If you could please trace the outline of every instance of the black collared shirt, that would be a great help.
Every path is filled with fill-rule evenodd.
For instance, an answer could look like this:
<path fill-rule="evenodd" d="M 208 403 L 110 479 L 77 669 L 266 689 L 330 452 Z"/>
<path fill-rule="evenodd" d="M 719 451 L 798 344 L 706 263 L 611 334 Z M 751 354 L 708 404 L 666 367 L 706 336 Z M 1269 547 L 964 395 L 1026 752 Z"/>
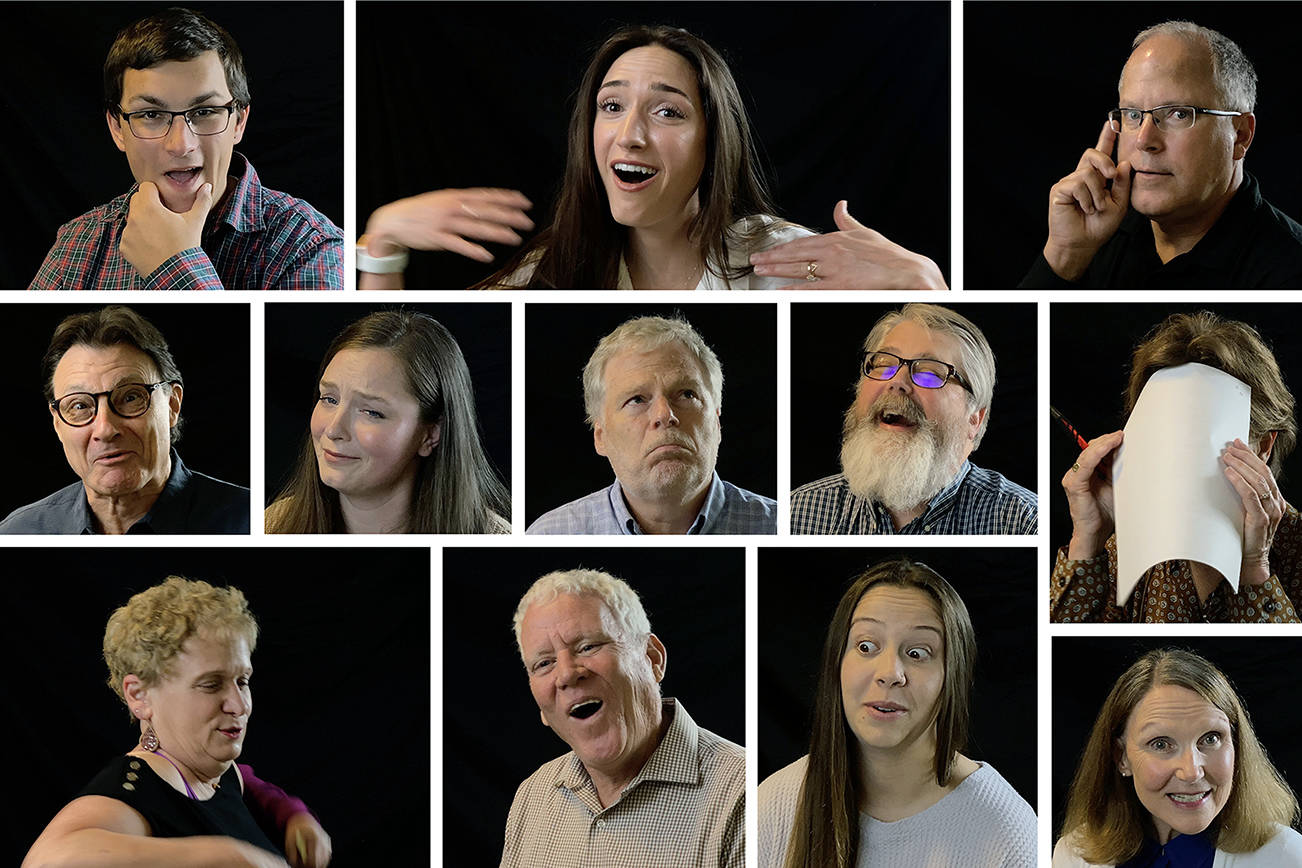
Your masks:
<path fill-rule="evenodd" d="M 1218 220 L 1193 249 L 1163 264 L 1157 254 L 1150 220 L 1131 209 L 1114 235 L 1100 250 L 1079 282 L 1066 281 L 1054 273 L 1041 252 L 1018 287 L 1029 289 L 1086 289 L 1109 288 L 1199 289 L 1302 288 L 1302 226 L 1262 198 L 1256 178 L 1245 172 L 1243 183 Z"/>
<path fill-rule="evenodd" d="M 132 534 L 249 534 L 249 489 L 188 470 L 175 450 L 171 450 L 171 471 L 164 489 L 147 514 L 132 525 L 126 532 Z M 78 481 L 41 500 L 15 510 L 0 525 L 0 534 L 97 534 L 95 520 L 86 497 L 83 483 Z"/>

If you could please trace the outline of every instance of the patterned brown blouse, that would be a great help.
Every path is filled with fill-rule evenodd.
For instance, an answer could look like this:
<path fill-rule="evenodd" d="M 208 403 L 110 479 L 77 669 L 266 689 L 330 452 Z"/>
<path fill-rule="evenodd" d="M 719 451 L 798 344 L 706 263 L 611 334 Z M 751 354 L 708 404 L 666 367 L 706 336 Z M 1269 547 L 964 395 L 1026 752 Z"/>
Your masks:
<path fill-rule="evenodd" d="M 1058 550 L 1050 584 L 1051 598 L 1050 617 L 1053 622 L 1187 623 L 1192 622 L 1278 623 L 1301 623 L 1296 602 L 1302 602 L 1302 515 L 1287 503 L 1270 551 L 1271 577 L 1259 586 L 1242 585 L 1236 594 L 1228 582 L 1222 581 L 1203 603 L 1199 599 L 1189 561 L 1170 561 L 1157 564 L 1143 576 L 1124 606 L 1117 606 L 1117 558 L 1115 533 L 1106 542 L 1105 551 L 1087 560 L 1068 560 L 1066 545 Z"/>

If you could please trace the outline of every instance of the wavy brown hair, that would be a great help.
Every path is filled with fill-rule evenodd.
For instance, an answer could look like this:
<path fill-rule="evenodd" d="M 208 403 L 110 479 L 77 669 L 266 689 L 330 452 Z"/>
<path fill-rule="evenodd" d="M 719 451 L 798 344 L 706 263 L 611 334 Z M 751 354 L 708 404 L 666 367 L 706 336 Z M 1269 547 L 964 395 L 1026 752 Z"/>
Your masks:
<path fill-rule="evenodd" d="M 1284 461 L 1296 446 L 1298 429 L 1295 414 L 1295 400 L 1285 383 L 1275 356 L 1258 331 L 1246 323 L 1225 319 L 1208 310 L 1189 314 L 1173 314 L 1152 329 L 1134 351 L 1125 399 L 1125 413 L 1128 418 L 1150 377 L 1160 369 L 1196 362 L 1221 370 L 1251 387 L 1249 446 L 1255 449 L 1266 433 L 1275 432 L 1276 438 L 1268 464 L 1277 479 L 1281 474 Z"/>
<path fill-rule="evenodd" d="M 1208 660 L 1191 651 L 1167 647 L 1145 653 L 1118 678 L 1097 717 L 1070 788 L 1063 830 L 1082 859 L 1093 864 L 1119 864 L 1139 854 L 1145 835 L 1154 835 L 1151 817 L 1138 798 L 1133 784 L 1119 774 L 1118 753 L 1131 712 L 1153 687 L 1173 685 L 1192 690 L 1228 717 L 1235 756 L 1231 790 L 1228 800 L 1211 825 L 1217 850 L 1236 853 L 1256 851 L 1276 834 L 1276 825 L 1295 825 L 1298 820 L 1298 801 L 1290 787 L 1267 757 L 1239 697 L 1224 673 Z"/>
<path fill-rule="evenodd" d="M 735 81 L 723 57 L 705 41 L 680 27 L 634 25 L 612 34 L 595 53 L 581 81 L 569 126 L 566 168 L 552 223 L 496 273 L 473 288 L 488 289 L 511 286 L 505 282 L 521 265 L 537 262 L 526 288 L 615 288 L 627 229 L 613 219 L 592 146 L 598 92 L 606 72 L 621 55 L 635 48 L 657 44 L 682 56 L 695 72 L 707 131 L 705 164 L 697 190 L 700 209 L 688 226 L 689 236 L 704 252 L 707 267 L 728 281 L 751 273 L 751 265 L 733 268 L 728 265 L 728 246 L 750 247 L 773 227 L 755 225 L 745 235 L 733 229 L 734 222 L 746 216 L 777 213 L 765 184 L 746 111 Z"/>
<path fill-rule="evenodd" d="M 879 585 L 918 589 L 931 599 L 944 629 L 944 682 L 936 710 L 935 779 L 940 786 L 948 785 L 957 753 L 967 745 L 970 696 L 976 657 L 975 635 L 967 608 L 951 584 L 924 563 L 901 559 L 875 564 L 855 579 L 841 598 L 827 632 L 816 691 L 808 762 L 798 801 L 783 868 L 854 868 L 862 843 L 859 838 L 859 805 L 863 799 L 858 741 L 845 717 L 840 674 L 854 611 L 866 592 Z"/>
<path fill-rule="evenodd" d="M 445 327 L 428 315 L 410 310 L 377 311 L 346 327 L 331 341 L 317 373 L 318 382 L 336 353 L 348 348 L 376 348 L 391 351 L 407 373 L 407 388 L 420 404 L 422 424 L 440 423 L 440 441 L 429 456 L 417 457 L 419 462 L 406 533 L 509 533 L 502 520 L 509 515 L 509 494 L 481 446 L 470 374 L 458 344 Z M 267 533 L 339 533 L 345 531 L 338 493 L 321 482 L 310 431 L 305 435 L 290 481 L 267 512 Z"/>

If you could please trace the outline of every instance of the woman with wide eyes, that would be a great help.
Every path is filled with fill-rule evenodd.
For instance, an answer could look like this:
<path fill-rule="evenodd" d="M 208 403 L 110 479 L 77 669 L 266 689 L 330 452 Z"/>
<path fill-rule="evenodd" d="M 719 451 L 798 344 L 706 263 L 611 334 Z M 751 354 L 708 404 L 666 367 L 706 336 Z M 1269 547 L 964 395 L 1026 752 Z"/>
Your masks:
<path fill-rule="evenodd" d="M 703 40 L 680 28 L 636 26 L 617 31 L 597 50 L 584 76 L 570 126 L 567 165 L 552 225 L 529 241 L 517 256 L 475 288 L 588 288 L 728 290 L 802 288 L 947 289 L 936 263 L 903 248 L 855 221 L 843 200 L 832 212 L 839 231 L 823 236 L 777 218 L 759 167 L 751 130 L 738 88 L 724 59 Z M 492 254 L 471 239 L 518 245 L 534 224 L 525 213 L 532 204 L 518 191 L 478 188 L 435 191 L 385 205 L 373 212 L 359 246 L 359 289 L 401 288 L 407 248 L 446 250 L 487 263 Z"/>
<path fill-rule="evenodd" d="M 855 581 L 842 597 L 828 630 L 816 694 L 809 754 L 767 778 L 759 787 L 759 865 L 763 868 L 871 868 L 906 865 L 945 866 L 1036 866 L 1036 818 L 1028 803 L 987 763 L 976 762 L 961 753 L 967 738 L 970 693 L 976 654 L 974 634 L 966 607 L 948 582 L 923 564 L 898 559 L 873 566 Z"/>
<path fill-rule="evenodd" d="M 1302 836 L 1289 827 L 1299 822 L 1298 801 L 1258 741 L 1247 713 L 1225 675 L 1211 662 L 1194 653 L 1177 649 L 1160 649 L 1146 653 L 1120 676 L 1107 698 L 1094 725 L 1069 792 L 1063 835 L 1053 850 L 1053 868 L 1279 868 L 1302 865 Z"/>
<path fill-rule="evenodd" d="M 409 311 L 376 311 L 345 328 L 329 345 L 318 376 L 318 393 L 306 437 L 290 483 L 265 513 L 267 533 L 509 533 L 509 495 L 481 446 L 469 372 L 459 347 L 447 329 L 427 315 Z"/>

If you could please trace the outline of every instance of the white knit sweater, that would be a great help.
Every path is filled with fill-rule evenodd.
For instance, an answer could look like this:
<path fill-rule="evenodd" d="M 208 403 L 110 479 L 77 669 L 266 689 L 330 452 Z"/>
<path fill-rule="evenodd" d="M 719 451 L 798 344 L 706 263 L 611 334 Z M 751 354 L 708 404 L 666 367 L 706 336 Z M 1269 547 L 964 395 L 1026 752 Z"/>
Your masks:
<path fill-rule="evenodd" d="M 1025 800 L 988 764 L 983 764 L 937 803 L 910 817 L 894 822 L 882 822 L 860 814 L 860 845 L 857 868 L 1035 868 L 1037 830 L 1035 814 Z M 758 788 L 758 868 L 781 868 L 807 763 L 807 755 L 771 775 Z"/>

